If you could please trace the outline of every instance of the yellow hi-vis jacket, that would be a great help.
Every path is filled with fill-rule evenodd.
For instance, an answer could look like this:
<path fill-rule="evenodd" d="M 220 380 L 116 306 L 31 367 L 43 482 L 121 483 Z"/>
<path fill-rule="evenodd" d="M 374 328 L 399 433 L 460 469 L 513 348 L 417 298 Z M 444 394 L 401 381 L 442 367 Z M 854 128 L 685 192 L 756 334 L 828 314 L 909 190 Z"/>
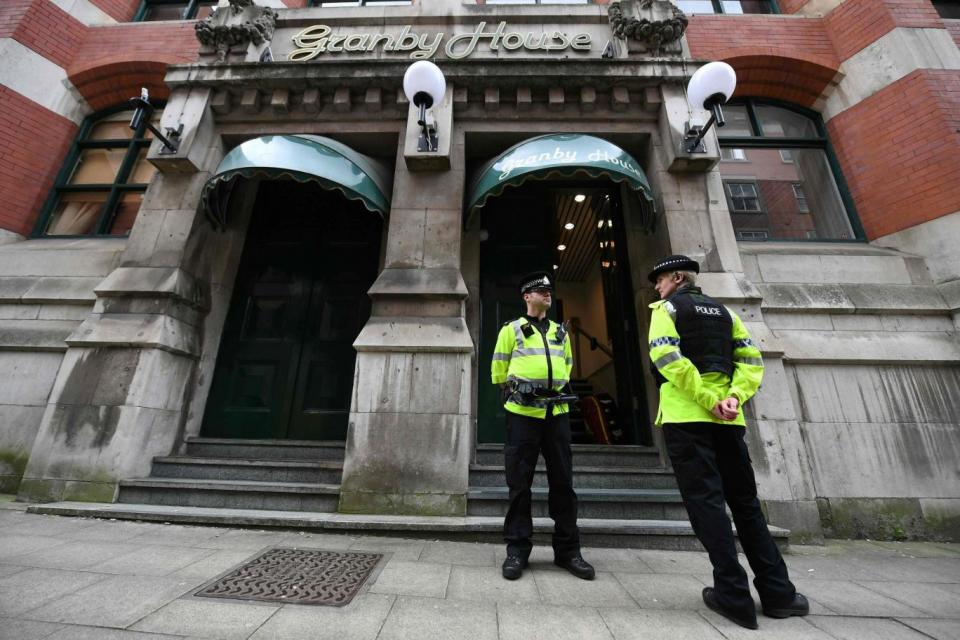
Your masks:
<path fill-rule="evenodd" d="M 732 331 L 734 370 L 732 379 L 723 373 L 709 372 L 701 375 L 692 361 L 682 355 L 679 348 L 679 335 L 665 299 L 649 304 L 652 312 L 649 334 L 650 357 L 659 372 L 667 381 L 659 389 L 659 407 L 655 424 L 707 422 L 745 426 L 742 407 L 756 392 L 760 385 L 763 374 L 762 354 L 753 343 L 747 330 L 738 316 L 728 309 L 733 321 Z M 731 396 L 738 398 L 740 410 L 736 419 L 723 421 L 710 413 L 717 403 Z"/>
<path fill-rule="evenodd" d="M 491 363 L 491 379 L 494 384 L 500 385 L 512 380 L 530 383 L 560 391 L 569 381 L 572 364 L 572 355 L 569 334 L 563 336 L 562 342 L 557 340 L 557 331 L 560 325 L 550 320 L 546 336 L 524 317 L 503 325 L 498 336 Z M 509 400 L 503 405 L 507 411 L 521 415 L 544 419 L 547 411 L 545 407 L 525 406 Z M 567 413 L 569 409 L 567 404 L 554 404 L 552 415 Z M 525 335 L 523 329 L 528 324 L 530 328 L 529 336 Z"/>

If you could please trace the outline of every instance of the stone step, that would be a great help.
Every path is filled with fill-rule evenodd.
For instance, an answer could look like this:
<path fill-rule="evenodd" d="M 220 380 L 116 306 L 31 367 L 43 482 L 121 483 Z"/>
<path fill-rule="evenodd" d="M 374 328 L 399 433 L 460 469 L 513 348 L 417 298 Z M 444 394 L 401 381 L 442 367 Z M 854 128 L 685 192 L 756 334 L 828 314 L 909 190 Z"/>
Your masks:
<path fill-rule="evenodd" d="M 633 445 L 614 445 L 572 444 L 574 466 L 631 467 L 664 467 L 659 452 L 655 447 Z M 504 465 L 503 444 L 477 444 L 477 464 L 486 465 Z"/>
<path fill-rule="evenodd" d="M 27 512 L 54 515 L 228 526 L 271 527 L 319 531 L 342 534 L 375 534 L 409 538 L 484 541 L 501 544 L 503 521 L 501 517 L 388 516 L 265 510 L 167 506 L 146 504 L 118 504 L 62 502 L 29 506 Z M 578 523 L 583 546 L 703 551 L 699 541 L 695 538 L 688 522 L 650 519 L 646 520 L 628 520 L 581 518 Z M 553 523 L 549 518 L 534 518 L 535 543 L 548 545 Z M 780 547 L 787 551 L 789 543 L 789 531 L 770 525 L 769 530 Z"/>
<path fill-rule="evenodd" d="M 186 440 L 186 455 L 191 456 L 221 458 L 238 458 L 256 460 L 334 460 L 343 461 L 345 444 L 341 441 L 305 441 L 283 440 L 231 439 L 193 437 Z"/>
<path fill-rule="evenodd" d="M 330 512 L 337 510 L 339 498 L 339 484 L 327 484 L 286 482 L 260 482 L 229 480 L 211 480 L 160 478 L 148 478 L 120 481 L 117 501 L 121 503 L 172 506 L 206 507 L 232 509 L 261 509 L 265 510 Z"/>
<path fill-rule="evenodd" d="M 598 519 L 651 519 L 675 521 L 688 519 L 679 491 L 668 489 L 577 489 L 578 517 Z M 468 491 L 467 515 L 503 517 L 507 514 L 509 489 L 503 487 L 470 487 Z M 549 517 L 548 492 L 546 488 L 534 488 L 532 492 L 531 511 L 534 517 Z"/>
<path fill-rule="evenodd" d="M 150 478 L 154 479 L 165 478 L 216 480 L 234 480 L 272 483 L 277 482 L 339 485 L 342 475 L 342 461 L 255 460 L 238 458 L 216 458 L 180 456 L 154 457 Z"/>
<path fill-rule="evenodd" d="M 677 485 L 672 472 L 661 468 L 594 466 L 575 465 L 573 469 L 574 488 L 635 489 L 676 489 Z M 505 472 L 502 463 L 498 465 L 470 465 L 469 486 L 478 488 L 483 487 L 506 487 Z M 539 464 L 535 471 L 533 487 L 548 487 L 546 467 Z"/>

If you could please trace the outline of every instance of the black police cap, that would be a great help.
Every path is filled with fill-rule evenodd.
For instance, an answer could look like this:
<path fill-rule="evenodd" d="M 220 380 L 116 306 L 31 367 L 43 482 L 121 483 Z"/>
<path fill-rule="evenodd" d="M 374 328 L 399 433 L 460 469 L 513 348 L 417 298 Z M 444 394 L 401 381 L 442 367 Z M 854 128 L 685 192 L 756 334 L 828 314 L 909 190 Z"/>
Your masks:
<path fill-rule="evenodd" d="M 536 271 L 525 275 L 520 281 L 519 288 L 521 295 L 529 292 L 534 289 L 548 289 L 553 292 L 553 277 L 551 273 L 546 271 Z"/>
<path fill-rule="evenodd" d="M 699 263 L 684 255 L 672 255 L 660 259 L 655 265 L 653 269 L 647 277 L 650 282 L 655 284 L 658 276 L 663 273 L 677 271 L 691 271 L 699 274 L 700 268 Z"/>

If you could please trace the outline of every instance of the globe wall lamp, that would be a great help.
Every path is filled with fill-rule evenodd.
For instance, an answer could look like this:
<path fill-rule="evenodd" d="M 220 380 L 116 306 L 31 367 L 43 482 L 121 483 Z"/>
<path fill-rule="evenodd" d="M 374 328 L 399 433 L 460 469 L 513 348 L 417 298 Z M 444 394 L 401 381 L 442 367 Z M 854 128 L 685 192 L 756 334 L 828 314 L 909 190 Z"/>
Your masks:
<path fill-rule="evenodd" d="M 696 71 L 690 79 L 687 89 L 687 100 L 693 109 L 704 109 L 711 112 L 710 118 L 704 126 L 688 124 L 683 143 L 685 153 L 706 153 L 703 137 L 714 123 L 719 127 L 725 126 L 725 122 L 721 106 L 727 102 L 733 94 L 736 86 L 736 73 L 729 64 L 722 62 L 710 62 Z"/>
<path fill-rule="evenodd" d="M 418 124 L 421 128 L 418 146 L 418 152 L 436 152 L 438 148 L 438 138 L 436 121 L 432 116 L 428 116 L 427 111 L 433 106 L 442 102 L 446 89 L 446 82 L 443 74 L 439 68 L 431 62 L 425 60 L 421 60 L 410 65 L 404 74 L 403 87 L 407 99 L 419 109 Z"/>
<path fill-rule="evenodd" d="M 163 145 L 160 154 L 176 154 L 179 148 L 181 136 L 184 128 L 182 123 L 177 129 L 166 128 L 168 138 L 161 133 L 150 121 L 155 110 L 149 101 L 149 94 L 147 88 L 142 88 L 140 97 L 131 98 L 129 102 L 135 109 L 129 125 L 130 129 L 136 131 L 146 119 L 146 126 Z"/>

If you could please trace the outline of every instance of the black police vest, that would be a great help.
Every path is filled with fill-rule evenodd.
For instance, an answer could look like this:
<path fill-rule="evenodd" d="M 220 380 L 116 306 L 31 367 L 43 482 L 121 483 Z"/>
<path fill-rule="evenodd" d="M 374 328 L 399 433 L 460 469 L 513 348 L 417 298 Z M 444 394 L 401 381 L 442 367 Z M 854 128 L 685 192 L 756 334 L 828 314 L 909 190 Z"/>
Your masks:
<path fill-rule="evenodd" d="M 675 325 L 680 338 L 679 348 L 683 356 L 690 360 L 701 374 L 712 372 L 720 372 L 731 378 L 734 370 L 732 330 L 734 321 L 726 308 L 701 292 L 697 287 L 685 287 L 672 295 L 667 300 L 676 310 Z M 653 367 L 654 375 L 660 385 L 667 380 Z"/>

